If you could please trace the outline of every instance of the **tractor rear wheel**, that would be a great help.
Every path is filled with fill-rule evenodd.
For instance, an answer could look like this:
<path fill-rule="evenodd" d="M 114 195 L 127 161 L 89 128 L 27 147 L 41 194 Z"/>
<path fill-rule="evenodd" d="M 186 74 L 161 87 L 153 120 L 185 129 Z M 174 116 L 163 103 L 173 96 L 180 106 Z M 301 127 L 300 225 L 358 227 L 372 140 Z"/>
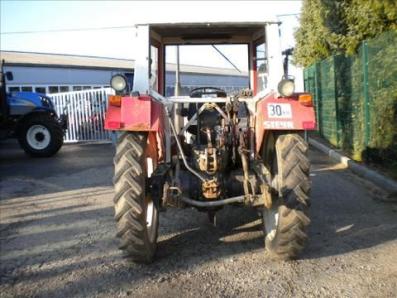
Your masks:
<path fill-rule="evenodd" d="M 118 139 L 115 158 L 114 157 L 115 173 L 114 179 L 115 191 L 114 203 L 115 209 L 115 219 L 117 223 L 117 237 L 121 238 L 121 244 L 119 248 L 125 251 L 126 253 L 133 261 L 138 262 L 148 263 L 152 261 L 156 251 L 157 243 L 158 225 L 159 219 L 158 206 L 147 193 L 147 173 L 151 174 L 152 170 L 152 163 L 148 161 L 147 154 L 147 133 L 135 132 L 125 132 Z"/>
<path fill-rule="evenodd" d="M 295 258 L 303 249 L 307 238 L 307 226 L 311 223 L 307 213 L 310 202 L 309 199 L 309 194 L 311 186 L 309 178 L 310 163 L 307 156 L 308 146 L 304 139 L 297 133 L 274 133 L 268 136 L 263 155 L 266 164 L 270 170 L 272 175 L 272 179 L 276 179 L 278 192 L 272 196 L 273 203 L 271 209 L 263 209 L 263 215 L 266 249 L 273 255 L 283 259 L 288 259 Z"/>

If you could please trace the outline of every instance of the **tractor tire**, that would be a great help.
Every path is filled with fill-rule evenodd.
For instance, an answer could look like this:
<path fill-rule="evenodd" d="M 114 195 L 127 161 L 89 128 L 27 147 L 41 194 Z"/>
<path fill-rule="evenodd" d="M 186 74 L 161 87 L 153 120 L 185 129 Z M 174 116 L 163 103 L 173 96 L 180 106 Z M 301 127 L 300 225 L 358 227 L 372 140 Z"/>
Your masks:
<path fill-rule="evenodd" d="M 27 117 L 20 123 L 17 131 L 18 141 L 23 150 L 29 155 L 33 157 L 49 157 L 57 153 L 63 144 L 63 130 L 59 124 L 51 115 L 44 113 L 37 113 Z"/>
<path fill-rule="evenodd" d="M 283 259 L 291 259 L 296 258 L 303 249 L 308 237 L 307 234 L 307 228 L 310 223 L 307 210 L 310 204 L 309 197 L 311 185 L 309 177 L 310 166 L 310 162 L 307 156 L 308 146 L 304 139 L 297 133 L 283 133 L 281 134 L 274 134 L 269 138 L 265 160 L 272 174 L 272 179 L 276 179 L 277 183 L 277 194 L 272 196 L 273 205 L 270 209 L 264 208 L 263 215 L 266 250 L 273 256 Z"/>
<path fill-rule="evenodd" d="M 154 203 L 150 196 L 146 194 L 148 181 L 147 176 L 148 167 L 146 155 L 147 137 L 147 133 L 137 132 L 124 132 L 119 138 L 117 143 L 116 154 L 114 159 L 115 171 L 114 179 L 115 193 L 114 201 L 115 213 L 115 219 L 117 223 L 117 236 L 122 240 L 119 248 L 126 252 L 126 255 L 136 262 L 141 263 L 150 263 L 153 259 L 157 246 L 157 240 L 159 216 L 158 204 Z"/>

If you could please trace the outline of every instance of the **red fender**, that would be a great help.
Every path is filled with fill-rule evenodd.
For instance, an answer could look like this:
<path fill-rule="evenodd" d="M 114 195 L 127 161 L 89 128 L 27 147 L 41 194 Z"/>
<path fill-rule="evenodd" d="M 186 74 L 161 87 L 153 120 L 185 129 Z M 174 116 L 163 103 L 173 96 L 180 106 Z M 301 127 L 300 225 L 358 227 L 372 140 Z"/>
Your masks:
<path fill-rule="evenodd" d="M 163 124 L 165 120 L 164 115 L 164 110 L 162 104 L 155 101 L 149 96 L 143 95 L 144 96 L 132 97 L 128 96 L 122 97 L 120 106 L 112 105 L 109 103 L 105 118 L 105 129 L 115 131 L 145 131 L 149 132 L 148 136 L 149 154 L 154 160 L 159 161 L 164 158 L 164 126 Z"/>
<path fill-rule="evenodd" d="M 268 131 L 276 130 L 280 131 L 287 130 L 316 130 L 316 124 L 314 108 L 311 106 L 305 106 L 298 101 L 299 94 L 296 94 L 290 97 L 276 97 L 276 93 L 271 93 L 257 102 L 256 107 L 255 130 L 256 154 L 260 151 L 265 133 Z"/>

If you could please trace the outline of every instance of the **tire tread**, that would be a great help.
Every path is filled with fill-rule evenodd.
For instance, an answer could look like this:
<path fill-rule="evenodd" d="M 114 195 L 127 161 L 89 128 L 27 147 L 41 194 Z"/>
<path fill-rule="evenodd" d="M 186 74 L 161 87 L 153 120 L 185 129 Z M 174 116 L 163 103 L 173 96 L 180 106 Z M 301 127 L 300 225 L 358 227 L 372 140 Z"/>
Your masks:
<path fill-rule="evenodd" d="M 310 222 L 307 212 L 310 205 L 309 195 L 311 186 L 309 178 L 310 162 L 307 156 L 308 149 L 308 145 L 298 133 L 286 133 L 278 136 L 275 144 L 277 157 L 279 181 L 279 196 L 282 203 L 278 208 L 279 216 L 278 226 L 274 238 L 270 239 L 266 237 L 266 248 L 272 255 L 282 259 L 287 259 L 296 258 L 303 249 L 308 238 L 307 233 L 307 228 Z"/>
<path fill-rule="evenodd" d="M 113 180 L 115 187 L 114 205 L 115 207 L 115 219 L 117 223 L 117 232 L 116 236 L 120 238 L 121 242 L 119 248 L 125 251 L 126 253 L 133 261 L 138 262 L 148 263 L 152 261 L 156 247 L 156 243 L 150 243 L 147 233 L 145 207 L 145 171 L 143 167 L 145 160 L 145 154 L 144 154 L 147 138 L 147 133 L 136 133 L 124 132 L 119 138 L 117 142 L 116 154 L 114 158 L 115 172 Z"/>

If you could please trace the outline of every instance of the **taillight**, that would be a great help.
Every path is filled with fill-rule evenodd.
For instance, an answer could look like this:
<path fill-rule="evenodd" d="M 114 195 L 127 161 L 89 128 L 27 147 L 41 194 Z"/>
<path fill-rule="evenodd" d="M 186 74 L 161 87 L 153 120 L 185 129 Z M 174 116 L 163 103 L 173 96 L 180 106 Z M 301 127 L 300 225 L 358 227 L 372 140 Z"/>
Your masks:
<path fill-rule="evenodd" d="M 298 98 L 298 100 L 302 105 L 310 107 L 313 106 L 313 103 L 311 94 L 300 94 Z"/>
<path fill-rule="evenodd" d="M 115 106 L 121 106 L 121 102 L 122 96 L 116 95 L 109 95 L 108 100 L 109 104 Z"/>

